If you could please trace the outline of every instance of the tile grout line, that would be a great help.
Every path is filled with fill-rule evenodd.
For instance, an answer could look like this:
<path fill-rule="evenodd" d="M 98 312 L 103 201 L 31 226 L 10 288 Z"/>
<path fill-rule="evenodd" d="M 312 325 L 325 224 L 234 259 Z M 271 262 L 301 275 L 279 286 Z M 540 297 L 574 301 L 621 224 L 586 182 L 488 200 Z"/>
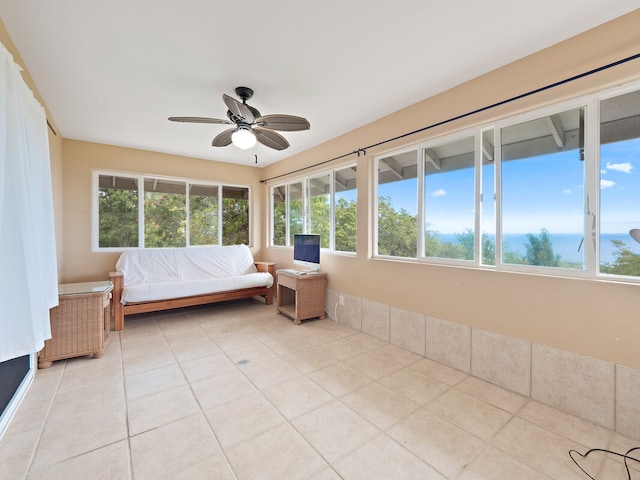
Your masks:
<path fill-rule="evenodd" d="M 64 360 L 64 366 L 61 371 L 50 401 L 45 414 L 44 418 L 40 427 L 36 443 L 31 453 L 25 473 L 23 478 L 26 480 L 31 472 L 36 455 L 37 452 L 42 440 L 42 436 L 46 426 L 61 383 L 63 375 L 67 367 L 67 360 Z"/>
<path fill-rule="evenodd" d="M 135 479 L 133 456 L 131 441 L 132 437 L 130 433 L 129 416 L 129 400 L 127 394 L 126 379 L 125 362 L 121 331 L 119 334 L 119 339 L 121 362 L 125 408 L 125 424 L 127 439 L 127 448 L 129 459 L 129 464 L 128 464 L 130 479 Z M 151 317 L 156 328 L 160 329 L 156 316 L 152 312 Z"/>

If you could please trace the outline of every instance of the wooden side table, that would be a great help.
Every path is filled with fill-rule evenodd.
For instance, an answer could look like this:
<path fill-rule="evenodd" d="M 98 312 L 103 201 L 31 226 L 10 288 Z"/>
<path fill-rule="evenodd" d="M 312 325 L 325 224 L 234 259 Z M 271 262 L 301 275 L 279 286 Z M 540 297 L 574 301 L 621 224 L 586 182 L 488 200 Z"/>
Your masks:
<path fill-rule="evenodd" d="M 285 270 L 277 270 L 277 312 L 294 319 L 294 323 L 298 325 L 304 320 L 317 317 L 321 319 L 325 318 L 325 288 L 328 274 L 319 272 L 307 273 L 303 275 L 294 274 Z"/>
<path fill-rule="evenodd" d="M 39 368 L 47 368 L 56 360 L 88 355 L 99 358 L 103 355 L 104 349 L 110 337 L 110 305 L 112 285 L 111 281 L 59 284 L 59 305 L 50 310 L 50 317 L 52 338 L 45 341 L 44 348 L 40 351 L 38 364 Z"/>

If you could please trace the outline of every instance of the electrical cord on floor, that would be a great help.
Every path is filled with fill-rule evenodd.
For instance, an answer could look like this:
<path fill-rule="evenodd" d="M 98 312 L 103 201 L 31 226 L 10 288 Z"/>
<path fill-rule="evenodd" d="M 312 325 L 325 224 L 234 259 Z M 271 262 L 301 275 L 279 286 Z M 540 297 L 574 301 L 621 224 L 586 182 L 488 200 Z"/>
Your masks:
<path fill-rule="evenodd" d="M 633 480 L 629 466 L 629 460 L 640 464 L 640 459 L 630 456 L 631 453 L 635 451 L 640 451 L 640 446 L 629 449 L 625 454 L 604 449 L 594 448 L 589 450 L 583 454 L 575 450 L 569 450 L 569 455 L 572 460 L 582 472 L 586 474 L 591 480 L 598 480 L 592 476 L 579 464 L 577 459 L 578 457 L 584 459 L 593 452 L 602 452 L 608 454 L 615 455 L 623 458 L 628 480 Z"/>

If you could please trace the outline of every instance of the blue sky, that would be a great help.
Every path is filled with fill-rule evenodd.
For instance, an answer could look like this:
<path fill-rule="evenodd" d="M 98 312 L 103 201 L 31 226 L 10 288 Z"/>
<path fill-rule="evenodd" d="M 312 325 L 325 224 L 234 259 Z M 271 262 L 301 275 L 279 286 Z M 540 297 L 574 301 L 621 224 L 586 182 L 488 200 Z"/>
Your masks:
<path fill-rule="evenodd" d="M 640 228 L 640 138 L 629 141 L 616 143 L 603 146 L 601 150 L 601 208 L 602 212 L 601 225 L 601 233 L 617 233 L 621 231 L 627 231 L 631 228 Z"/>
<path fill-rule="evenodd" d="M 579 160 L 577 150 L 506 162 L 503 166 L 503 197 L 505 201 L 503 211 L 505 233 L 538 233 L 542 227 L 553 233 L 583 233 L 584 192 L 583 177 L 584 162 Z M 601 200 L 601 233 L 626 233 L 632 228 L 640 228 L 640 138 L 628 141 L 604 145 L 601 152 L 600 188 Z M 469 169 L 429 176 L 426 187 L 426 196 L 431 228 L 442 233 L 457 233 L 473 226 L 473 184 L 472 173 Z M 416 179 L 380 185 L 380 194 L 392 196 L 395 210 L 403 208 L 412 213 L 416 214 Z M 491 207 L 491 195 L 485 193 L 485 203 Z M 492 179 L 485 179 L 485 185 L 492 185 Z M 485 211 L 485 215 L 492 215 L 492 211 Z"/>

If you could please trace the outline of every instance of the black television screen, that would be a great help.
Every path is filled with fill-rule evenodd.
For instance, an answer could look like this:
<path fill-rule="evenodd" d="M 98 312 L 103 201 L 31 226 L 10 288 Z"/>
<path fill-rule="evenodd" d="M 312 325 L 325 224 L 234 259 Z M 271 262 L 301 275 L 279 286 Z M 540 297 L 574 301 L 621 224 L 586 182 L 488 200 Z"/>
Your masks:
<path fill-rule="evenodd" d="M 294 264 L 304 266 L 313 270 L 319 270 L 320 264 L 320 235 L 316 234 L 294 234 Z"/>

